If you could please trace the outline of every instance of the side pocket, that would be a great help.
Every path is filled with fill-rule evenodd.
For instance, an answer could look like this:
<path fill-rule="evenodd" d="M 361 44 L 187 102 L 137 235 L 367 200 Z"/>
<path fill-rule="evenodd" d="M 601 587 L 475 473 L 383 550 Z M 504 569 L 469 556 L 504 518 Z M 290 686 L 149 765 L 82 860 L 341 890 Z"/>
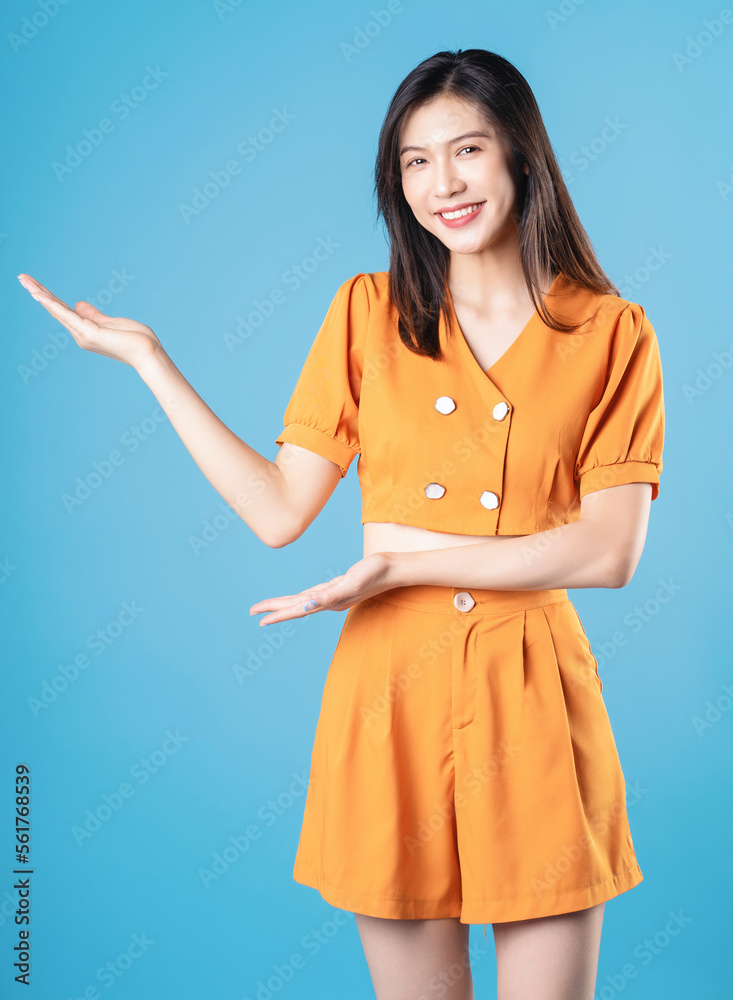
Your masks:
<path fill-rule="evenodd" d="M 591 645 L 586 633 L 582 622 L 575 606 L 569 598 L 566 603 L 572 611 L 574 619 L 577 625 L 578 633 L 580 639 L 585 649 L 588 661 L 588 668 L 592 670 L 595 677 L 599 692 L 602 693 L 603 689 L 603 684 L 600 675 L 597 661 L 592 651 Z"/>

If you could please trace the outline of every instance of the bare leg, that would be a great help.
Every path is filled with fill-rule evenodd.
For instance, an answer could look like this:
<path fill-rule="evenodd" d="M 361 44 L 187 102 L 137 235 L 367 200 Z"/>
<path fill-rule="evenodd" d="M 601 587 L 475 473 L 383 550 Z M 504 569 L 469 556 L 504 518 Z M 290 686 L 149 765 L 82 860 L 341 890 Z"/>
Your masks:
<path fill-rule="evenodd" d="M 422 919 L 393 919 L 374 917 L 356 913 L 355 917 L 377 1000 L 475 1000 L 468 949 L 470 925 L 461 923 L 458 918 Z"/>
<path fill-rule="evenodd" d="M 595 988 L 602 925 L 605 902 L 587 909 L 548 917 L 493 924 L 497 964 L 497 1000 L 593 1000 Z"/>

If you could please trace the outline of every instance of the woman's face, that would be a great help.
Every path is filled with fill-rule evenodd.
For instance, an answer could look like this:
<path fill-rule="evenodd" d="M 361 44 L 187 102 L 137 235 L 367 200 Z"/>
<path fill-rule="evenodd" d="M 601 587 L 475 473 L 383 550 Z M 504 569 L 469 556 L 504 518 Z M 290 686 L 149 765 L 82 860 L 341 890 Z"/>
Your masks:
<path fill-rule="evenodd" d="M 475 253 L 490 247 L 495 250 L 504 240 L 516 240 L 516 189 L 508 167 L 510 150 L 503 136 L 487 123 L 480 110 L 472 104 L 456 97 L 442 96 L 413 111 L 404 121 L 400 132 L 399 149 L 403 193 L 418 222 L 455 253 Z M 440 210 L 471 208 L 477 209 L 453 220 L 443 218 Z"/>

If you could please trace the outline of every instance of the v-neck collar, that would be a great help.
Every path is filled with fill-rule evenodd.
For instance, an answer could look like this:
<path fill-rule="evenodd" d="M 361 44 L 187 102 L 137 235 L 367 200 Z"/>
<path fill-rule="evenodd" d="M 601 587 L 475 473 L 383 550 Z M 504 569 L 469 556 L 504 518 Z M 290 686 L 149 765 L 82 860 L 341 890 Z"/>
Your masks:
<path fill-rule="evenodd" d="M 475 370 L 493 385 L 495 385 L 491 377 L 495 370 L 507 357 L 511 353 L 515 353 L 523 341 L 529 339 L 529 333 L 537 322 L 542 322 L 536 307 L 528 321 L 514 340 L 493 364 L 487 369 L 483 369 L 473 353 L 464 335 L 457 318 L 453 304 L 452 297 L 448 289 L 448 308 L 455 327 L 454 337 L 459 342 L 460 348 L 471 362 Z M 564 274 L 560 270 L 543 299 L 545 305 L 550 296 L 556 294 L 563 282 Z M 447 328 L 446 331 L 446 344 L 447 342 Z"/>

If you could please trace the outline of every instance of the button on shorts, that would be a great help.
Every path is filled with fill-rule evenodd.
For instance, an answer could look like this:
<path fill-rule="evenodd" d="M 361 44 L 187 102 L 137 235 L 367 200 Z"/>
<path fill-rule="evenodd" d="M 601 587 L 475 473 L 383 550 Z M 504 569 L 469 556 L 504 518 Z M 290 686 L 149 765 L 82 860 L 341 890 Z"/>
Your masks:
<path fill-rule="evenodd" d="M 464 923 L 489 923 L 547 916 L 587 908 L 618 895 L 642 882 L 627 819 L 624 779 L 594 657 L 578 615 L 565 590 L 501 591 L 418 585 L 392 589 L 349 607 L 326 678 L 311 758 L 311 770 L 293 876 L 300 883 L 316 888 L 329 904 L 359 913 L 390 918 L 459 918 Z"/>

